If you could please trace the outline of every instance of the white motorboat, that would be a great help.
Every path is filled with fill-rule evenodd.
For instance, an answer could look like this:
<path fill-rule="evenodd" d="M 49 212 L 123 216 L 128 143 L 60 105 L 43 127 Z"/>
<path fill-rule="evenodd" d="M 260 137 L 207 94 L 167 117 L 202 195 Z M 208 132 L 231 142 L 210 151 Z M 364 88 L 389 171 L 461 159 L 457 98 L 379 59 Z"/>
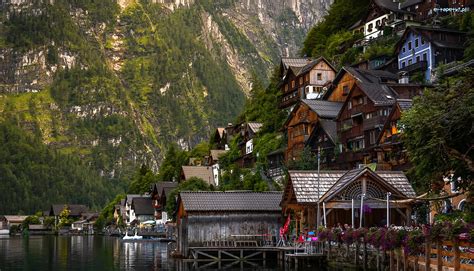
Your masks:
<path fill-rule="evenodd" d="M 142 240 L 143 238 L 143 236 L 141 236 L 137 235 L 137 231 L 135 231 L 135 235 L 133 236 L 129 236 L 127 231 L 126 230 L 126 234 L 122 239 L 122 240 L 127 241 L 138 240 Z"/>

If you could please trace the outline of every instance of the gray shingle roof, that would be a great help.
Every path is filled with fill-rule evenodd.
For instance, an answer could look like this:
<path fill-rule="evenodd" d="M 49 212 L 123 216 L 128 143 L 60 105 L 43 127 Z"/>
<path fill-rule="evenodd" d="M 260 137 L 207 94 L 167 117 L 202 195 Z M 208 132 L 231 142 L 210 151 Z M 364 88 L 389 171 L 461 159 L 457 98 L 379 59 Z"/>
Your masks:
<path fill-rule="evenodd" d="M 154 213 L 153 203 L 151 198 L 149 197 L 137 197 L 132 199 L 132 208 L 134 211 L 136 215 L 153 215 Z"/>
<path fill-rule="evenodd" d="M 289 171 L 290 178 L 296 198 L 298 203 L 304 204 L 308 204 L 317 203 L 318 199 L 318 176 L 317 171 Z M 319 187 L 321 196 L 338 180 L 347 172 L 345 171 L 327 171 L 321 170 L 319 178 L 320 180 L 320 185 Z"/>
<path fill-rule="evenodd" d="M 209 184 L 215 185 L 214 179 L 213 177 L 212 168 L 208 166 L 182 166 L 183 173 L 185 178 L 185 180 L 189 180 L 190 178 L 195 177 L 199 178 L 203 180 Z"/>
<path fill-rule="evenodd" d="M 383 84 L 375 83 L 368 83 L 356 82 L 357 86 L 366 94 L 369 99 L 373 101 L 376 106 L 379 105 L 392 105 L 395 103 L 396 97 L 399 95 L 388 86 Z"/>
<path fill-rule="evenodd" d="M 320 171 L 320 188 L 321 200 L 329 199 L 353 181 L 366 172 L 372 173 L 379 178 L 383 180 L 406 197 L 414 197 L 417 195 L 404 173 L 400 171 L 378 171 L 374 172 L 367 168 L 363 168 L 346 171 Z M 292 186 L 298 203 L 305 204 L 317 203 L 318 199 L 317 190 L 318 176 L 317 171 L 290 171 L 289 173 Z"/>
<path fill-rule="evenodd" d="M 180 199 L 184 207 L 184 210 L 188 212 L 193 211 L 244 211 L 251 212 L 266 211 L 277 212 L 281 211 L 280 204 L 282 197 L 282 192 L 259 192 L 237 191 L 230 192 L 180 192 Z"/>
<path fill-rule="evenodd" d="M 322 128 L 329 137 L 332 142 L 335 143 L 336 143 L 337 135 L 337 122 L 333 120 L 320 119 L 319 122 Z"/>
<path fill-rule="evenodd" d="M 50 211 L 50 216 L 58 216 L 63 210 L 66 205 L 69 208 L 70 212 L 70 216 L 79 216 L 83 213 L 88 211 L 89 210 L 87 206 L 83 205 L 73 204 L 54 204 L 56 205 L 52 205 Z"/>
<path fill-rule="evenodd" d="M 310 62 L 311 60 L 307 58 L 282 58 L 281 60 L 286 69 L 288 69 L 288 67 L 302 67 L 308 64 L 309 60 Z"/>
<path fill-rule="evenodd" d="M 327 118 L 332 119 L 336 118 L 340 111 L 344 103 L 340 102 L 335 102 L 320 100 L 313 100 L 303 99 L 302 102 L 309 106 L 320 118 Z"/>
<path fill-rule="evenodd" d="M 161 197 L 164 190 L 165 196 L 167 193 L 168 195 L 170 191 L 174 189 L 178 186 L 178 182 L 159 182 L 154 184 L 156 190 Z"/>

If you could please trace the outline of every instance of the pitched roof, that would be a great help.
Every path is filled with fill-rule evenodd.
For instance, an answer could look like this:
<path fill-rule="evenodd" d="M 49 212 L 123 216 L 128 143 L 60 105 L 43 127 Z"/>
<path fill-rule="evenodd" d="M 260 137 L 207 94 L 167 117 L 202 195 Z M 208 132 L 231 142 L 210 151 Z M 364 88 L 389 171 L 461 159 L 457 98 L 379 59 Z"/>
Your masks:
<path fill-rule="evenodd" d="M 83 205 L 73 204 L 54 204 L 56 205 L 52 205 L 50 211 L 50 216 L 57 216 L 63 211 L 65 206 L 67 206 L 70 211 L 70 216 L 79 216 L 83 213 L 88 211 L 89 210 L 87 206 Z"/>
<path fill-rule="evenodd" d="M 306 204 L 317 203 L 318 199 L 318 176 L 317 171 L 289 171 L 290 180 L 298 203 Z M 320 197 L 342 176 L 347 172 L 345 171 L 329 171 L 321 170 L 319 176 L 320 183 L 319 187 L 320 191 L 319 190 Z"/>
<path fill-rule="evenodd" d="M 199 178 L 203 180 L 209 184 L 215 185 L 214 179 L 213 177 L 212 168 L 207 166 L 182 166 L 183 174 L 184 174 L 185 180 L 189 180 L 190 178 L 195 177 Z"/>
<path fill-rule="evenodd" d="M 163 190 L 166 196 L 167 193 L 168 195 L 170 191 L 174 189 L 178 186 L 178 182 L 159 182 L 154 184 L 155 188 L 158 193 L 159 196 L 163 196 L 162 195 Z"/>
<path fill-rule="evenodd" d="M 249 122 L 248 125 L 251 130 L 255 133 L 258 133 L 263 125 L 262 123 L 254 122 Z"/>
<path fill-rule="evenodd" d="M 142 197 L 142 195 L 138 194 L 127 194 L 126 197 L 125 203 L 127 203 L 131 204 L 131 203 L 133 199 L 134 198 L 138 197 Z"/>
<path fill-rule="evenodd" d="M 226 150 L 210 150 L 210 155 L 212 159 L 213 160 L 218 161 L 220 157 L 226 153 L 228 151 Z"/>
<path fill-rule="evenodd" d="M 390 72 L 382 70 L 369 70 L 356 68 L 348 66 L 344 66 L 337 74 L 333 82 L 331 87 L 323 95 L 323 100 L 328 99 L 331 94 L 339 83 L 339 81 L 343 78 L 344 74 L 348 73 L 352 75 L 359 83 L 370 84 L 379 84 L 377 85 L 383 84 L 386 82 L 398 82 L 398 76 Z"/>
<path fill-rule="evenodd" d="M 329 137 L 332 142 L 335 143 L 336 143 L 337 135 L 337 122 L 333 120 L 320 119 L 319 122 L 322 128 L 326 133 Z"/>
<path fill-rule="evenodd" d="M 132 208 L 134 211 L 136 215 L 154 215 L 154 211 L 152 199 L 149 197 L 137 197 L 132 199 Z"/>
<path fill-rule="evenodd" d="M 282 197 L 282 192 L 261 192 L 239 191 L 231 191 L 227 192 L 180 192 L 180 199 L 183 205 L 185 211 L 231 211 L 262 212 L 264 211 L 277 212 L 281 211 L 280 204 Z"/>
<path fill-rule="evenodd" d="M 423 2 L 423 0 L 407 0 L 403 2 L 402 2 L 400 7 L 402 8 L 400 9 L 404 9 L 409 7 Z"/>
<path fill-rule="evenodd" d="M 408 13 L 405 11 L 401 10 L 402 5 L 400 2 L 400 6 L 398 1 L 388 0 L 373 0 L 374 3 L 380 7 L 391 11 L 401 13 L 399 12 Z"/>
<path fill-rule="evenodd" d="M 312 60 L 308 58 L 296 58 L 286 57 L 281 59 L 282 64 L 283 64 L 285 69 L 287 69 L 290 67 L 302 67 L 308 64 L 309 60 L 310 61 Z"/>
<path fill-rule="evenodd" d="M 315 67 L 318 64 L 322 61 L 324 61 L 335 73 L 336 69 L 323 57 L 320 57 L 308 63 L 300 69 L 298 73 L 295 75 L 300 75 L 305 73 L 309 71 Z"/>
<path fill-rule="evenodd" d="M 377 178 L 386 182 L 387 186 L 394 188 L 394 190 L 399 191 L 404 197 L 414 197 L 417 195 L 404 173 L 400 171 L 378 171 L 374 172 L 365 166 L 364 168 L 359 169 L 355 169 L 347 171 L 335 171 L 331 170 L 325 171 L 320 171 L 320 190 L 321 200 L 329 199 L 353 181 L 363 174 L 367 172 L 371 174 Z M 318 176 L 317 171 L 311 170 L 313 171 L 289 171 L 290 179 L 298 203 L 305 204 L 312 204 L 317 203 L 318 199 L 317 187 L 318 183 Z"/>
<path fill-rule="evenodd" d="M 356 84 L 367 96 L 375 105 L 390 105 L 394 104 L 398 95 L 393 89 L 388 86 L 384 84 L 372 83 L 368 83 L 356 82 Z"/>
<path fill-rule="evenodd" d="M 309 106 L 311 110 L 315 112 L 320 118 L 329 118 L 331 119 L 336 118 L 340 111 L 342 107 L 343 103 L 341 102 L 334 102 L 322 100 L 314 100 L 302 99 L 302 102 Z"/>

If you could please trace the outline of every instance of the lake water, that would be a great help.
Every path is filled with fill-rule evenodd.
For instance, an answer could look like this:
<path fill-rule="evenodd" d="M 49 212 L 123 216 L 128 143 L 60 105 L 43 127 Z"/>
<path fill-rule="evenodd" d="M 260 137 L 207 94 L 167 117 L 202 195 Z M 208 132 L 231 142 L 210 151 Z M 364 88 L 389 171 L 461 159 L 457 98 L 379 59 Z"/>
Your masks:
<path fill-rule="evenodd" d="M 128 243 L 123 243 L 117 238 L 97 236 L 30 236 L 29 238 L 17 237 L 8 237 L 0 238 L 0 270 L 99 270 L 103 271 L 110 270 L 176 270 L 176 262 L 167 258 L 166 243 L 154 242 Z"/>
<path fill-rule="evenodd" d="M 167 257 L 167 244 L 158 242 L 147 242 L 125 243 L 114 237 L 94 236 L 42 236 L 16 237 L 0 236 L 0 271 L 13 270 L 33 270 L 37 271 L 50 270 L 84 270 L 93 271 L 98 270 L 102 271 L 113 270 L 176 270 L 181 271 L 194 270 L 196 266 L 191 262 L 186 262 Z M 291 270 L 288 266 L 284 267 L 278 266 L 277 260 L 268 260 L 263 268 L 263 262 L 230 262 L 222 263 L 221 267 L 227 267 L 226 270 Z M 196 263 L 200 269 L 211 270 L 218 270 L 219 266 L 215 263 L 201 263 Z M 305 266 L 300 270 L 327 270 L 327 267 L 315 266 Z M 203 268 L 203 264 L 209 266 Z"/>

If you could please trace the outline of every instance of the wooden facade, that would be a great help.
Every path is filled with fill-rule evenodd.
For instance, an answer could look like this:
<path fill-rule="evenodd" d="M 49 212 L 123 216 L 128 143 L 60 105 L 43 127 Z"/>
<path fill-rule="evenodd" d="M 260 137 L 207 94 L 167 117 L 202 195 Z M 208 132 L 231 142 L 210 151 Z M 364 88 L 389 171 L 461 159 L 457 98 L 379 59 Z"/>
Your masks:
<path fill-rule="evenodd" d="M 324 92 L 324 88 L 330 84 L 334 79 L 336 71 L 326 59 L 322 58 L 319 58 L 315 60 L 308 60 L 307 64 L 303 66 L 291 66 L 281 74 L 282 80 L 280 84 L 281 96 L 280 108 L 287 108 L 297 104 L 300 99 L 313 99 L 320 98 Z"/>
<path fill-rule="evenodd" d="M 300 103 L 290 115 L 287 122 L 285 126 L 287 133 L 287 138 L 288 138 L 286 151 L 285 152 L 285 159 L 287 162 L 291 160 L 298 160 L 300 153 L 304 150 L 305 144 L 313 130 L 319 118 L 315 112 L 305 103 Z"/>
<path fill-rule="evenodd" d="M 391 193 L 390 199 L 404 199 L 417 196 L 403 172 L 385 171 L 373 171 L 366 167 L 359 169 L 344 171 L 320 171 L 319 176 L 317 171 L 289 171 L 290 177 L 284 191 L 283 199 L 281 204 L 284 216 L 290 215 L 295 222 L 296 234 L 306 228 L 315 229 L 317 225 L 317 207 L 318 201 L 320 208 L 320 223 L 330 227 L 335 226 L 339 223 L 348 225 L 369 227 L 374 226 L 384 226 L 387 222 L 387 210 L 386 197 L 387 193 Z M 391 202 L 389 206 L 390 224 L 399 225 L 410 225 L 412 208 L 410 203 Z M 364 201 L 361 200 L 361 195 L 364 195 Z M 362 224 L 360 220 L 362 216 Z"/>
<path fill-rule="evenodd" d="M 345 103 L 337 120 L 338 124 L 339 138 L 342 145 L 340 158 L 344 159 L 339 161 L 342 163 L 341 167 L 349 169 L 357 166 L 357 164 L 363 164 L 376 163 L 376 156 L 372 149 L 376 146 L 380 131 L 381 126 L 385 123 L 392 108 L 391 104 L 376 106 L 375 102 L 370 99 L 366 93 L 362 90 L 361 85 L 355 83 Z"/>
<path fill-rule="evenodd" d="M 308 141 L 310 137 L 315 131 L 316 127 L 322 130 L 323 126 L 318 126 L 319 121 L 334 120 L 337 116 L 343 103 L 318 100 L 312 100 L 302 99 L 292 111 L 284 125 L 287 135 L 287 146 L 285 154 L 286 160 L 287 162 L 298 159 L 305 146 L 312 148 L 312 146 L 308 146 Z"/>
<path fill-rule="evenodd" d="M 202 247 L 208 242 L 214 242 L 235 241 L 246 236 L 276 236 L 282 223 L 281 218 L 281 210 L 279 205 L 282 196 L 282 192 L 181 192 L 178 201 L 178 207 L 177 226 L 178 230 L 177 249 L 184 257 L 188 257 L 190 247 Z"/>

